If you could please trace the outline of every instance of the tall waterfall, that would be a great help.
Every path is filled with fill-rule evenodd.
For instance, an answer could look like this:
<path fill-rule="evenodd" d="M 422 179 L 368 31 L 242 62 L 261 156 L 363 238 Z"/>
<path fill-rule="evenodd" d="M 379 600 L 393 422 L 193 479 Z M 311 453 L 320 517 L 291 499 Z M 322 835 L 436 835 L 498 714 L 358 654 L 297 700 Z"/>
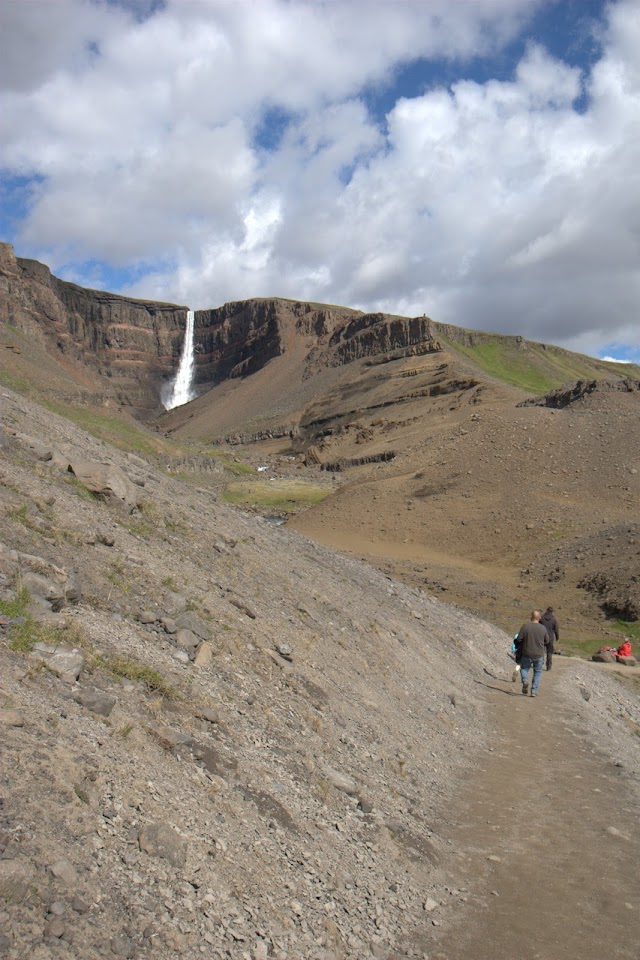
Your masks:
<path fill-rule="evenodd" d="M 177 373 L 170 392 L 164 403 L 165 408 L 169 410 L 188 402 L 196 396 L 193 386 L 194 374 L 194 310 L 187 310 L 187 316 L 184 343 Z"/>

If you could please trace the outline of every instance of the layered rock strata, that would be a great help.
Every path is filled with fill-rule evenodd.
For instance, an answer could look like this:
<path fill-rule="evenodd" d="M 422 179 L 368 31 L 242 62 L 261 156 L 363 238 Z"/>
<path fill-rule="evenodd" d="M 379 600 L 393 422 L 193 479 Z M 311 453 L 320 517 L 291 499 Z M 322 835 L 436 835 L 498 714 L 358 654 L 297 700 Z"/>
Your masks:
<path fill-rule="evenodd" d="M 98 376 L 97 389 L 141 411 L 157 407 L 163 382 L 176 373 L 186 326 L 186 306 L 136 299 L 84 287 L 56 278 L 44 263 L 16 257 L 10 244 L 0 244 L 0 320 L 40 345 L 59 360 L 63 356 L 88 366 Z M 341 366 L 360 359 L 418 355 L 441 349 L 429 317 L 405 318 L 380 314 L 365 314 L 355 310 L 276 298 L 231 302 L 219 308 L 196 311 L 194 336 L 195 382 L 202 389 L 230 378 L 250 376 L 284 353 L 296 352 L 303 360 L 307 379 L 324 368 Z"/>
<path fill-rule="evenodd" d="M 186 321 L 186 308 L 166 303 L 134 299 L 102 291 L 88 289 L 59 279 L 52 274 L 48 267 L 35 260 L 16 258 L 10 244 L 0 244 L 0 321 L 16 329 L 31 341 L 56 356 L 78 361 L 98 375 L 97 392 L 106 393 L 140 408 L 157 407 L 161 383 L 175 373 L 180 353 Z"/>

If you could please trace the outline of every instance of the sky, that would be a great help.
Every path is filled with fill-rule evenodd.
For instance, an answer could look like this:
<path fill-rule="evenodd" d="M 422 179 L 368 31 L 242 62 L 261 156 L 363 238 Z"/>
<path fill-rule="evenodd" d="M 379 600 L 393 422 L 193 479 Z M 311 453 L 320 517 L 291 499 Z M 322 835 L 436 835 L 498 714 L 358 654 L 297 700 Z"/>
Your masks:
<path fill-rule="evenodd" d="M 46 262 L 58 276 L 87 286 L 204 308 L 253 297 L 282 296 L 433 319 L 465 327 L 516 334 L 601 357 L 640 360 L 640 0 L 266 0 L 3 0 L 0 4 L 0 238 L 13 243 L 17 254 Z"/>

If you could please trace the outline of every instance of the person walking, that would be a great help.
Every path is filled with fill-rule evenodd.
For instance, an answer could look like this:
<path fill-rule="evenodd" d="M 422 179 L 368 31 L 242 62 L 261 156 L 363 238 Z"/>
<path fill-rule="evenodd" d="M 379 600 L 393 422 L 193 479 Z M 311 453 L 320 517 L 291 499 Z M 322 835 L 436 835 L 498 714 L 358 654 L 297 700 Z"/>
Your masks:
<path fill-rule="evenodd" d="M 552 667 L 552 657 L 555 650 L 555 641 L 559 639 L 559 626 L 552 607 L 549 606 L 539 620 L 547 629 L 549 634 L 550 640 L 546 653 L 546 668 L 548 672 Z"/>
<path fill-rule="evenodd" d="M 535 697 L 539 688 L 545 656 L 550 640 L 549 632 L 545 626 L 540 622 L 541 616 L 540 612 L 535 610 L 531 613 L 530 621 L 523 624 L 517 636 L 516 643 L 521 645 L 521 663 L 522 693 L 527 696 L 531 688 L 531 696 Z M 533 673 L 531 686 L 529 682 L 529 671 L 532 667 Z"/>

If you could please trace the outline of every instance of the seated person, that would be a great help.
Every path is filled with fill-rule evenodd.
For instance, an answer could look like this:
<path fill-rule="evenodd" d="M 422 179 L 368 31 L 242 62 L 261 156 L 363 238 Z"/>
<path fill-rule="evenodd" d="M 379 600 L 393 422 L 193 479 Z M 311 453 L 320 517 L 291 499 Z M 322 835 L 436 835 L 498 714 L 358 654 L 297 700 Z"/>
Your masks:
<path fill-rule="evenodd" d="M 616 652 L 617 656 L 622 657 L 628 657 L 632 656 L 632 649 L 630 641 L 626 638 L 623 643 L 617 648 Z"/>

